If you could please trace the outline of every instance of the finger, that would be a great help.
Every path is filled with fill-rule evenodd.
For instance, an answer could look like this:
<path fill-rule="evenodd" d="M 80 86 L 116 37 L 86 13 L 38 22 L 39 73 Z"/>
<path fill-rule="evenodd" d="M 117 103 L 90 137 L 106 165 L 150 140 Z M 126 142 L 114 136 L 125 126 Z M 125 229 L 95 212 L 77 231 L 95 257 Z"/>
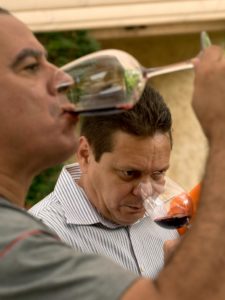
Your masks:
<path fill-rule="evenodd" d="M 221 47 L 213 45 L 207 48 L 203 51 L 201 51 L 197 58 L 198 60 L 199 58 L 200 62 L 204 62 L 208 64 L 216 62 L 222 59 L 223 57 L 224 51 Z"/>

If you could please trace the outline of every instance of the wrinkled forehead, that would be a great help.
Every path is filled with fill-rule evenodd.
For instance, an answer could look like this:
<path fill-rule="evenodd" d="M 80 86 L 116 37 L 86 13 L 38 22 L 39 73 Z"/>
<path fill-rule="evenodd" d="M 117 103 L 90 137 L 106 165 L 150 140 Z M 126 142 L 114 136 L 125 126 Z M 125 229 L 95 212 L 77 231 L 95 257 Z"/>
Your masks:
<path fill-rule="evenodd" d="M 6 62 L 4 63 L 9 63 L 8 59 L 9 60 L 13 59 L 23 48 L 33 48 L 43 50 L 42 46 L 37 40 L 34 36 L 32 32 L 20 21 L 14 17 L 10 15 L 4 14 L 0 14 L 0 38 L 1 42 L 0 53 L 0 63 Z"/>

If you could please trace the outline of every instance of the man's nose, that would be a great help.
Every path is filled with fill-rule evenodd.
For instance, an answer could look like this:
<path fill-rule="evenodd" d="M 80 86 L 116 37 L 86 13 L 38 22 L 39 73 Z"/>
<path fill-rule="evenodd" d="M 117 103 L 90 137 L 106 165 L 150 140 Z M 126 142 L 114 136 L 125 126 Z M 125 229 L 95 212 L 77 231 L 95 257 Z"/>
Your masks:
<path fill-rule="evenodd" d="M 149 197 L 155 198 L 164 191 L 164 184 L 160 184 L 150 180 L 146 181 L 144 181 L 140 182 L 134 190 L 133 192 L 134 194 L 135 195 L 143 199 L 144 200 L 148 198 Z"/>
<path fill-rule="evenodd" d="M 53 95 L 57 95 L 58 93 L 62 93 L 66 94 L 70 88 L 74 83 L 74 81 L 72 77 L 68 74 L 61 70 L 62 69 L 55 68 L 55 69 L 52 76 L 51 81 L 49 85 L 50 93 Z"/>
<path fill-rule="evenodd" d="M 153 193 L 153 187 L 151 181 L 141 181 L 143 182 L 139 182 L 139 184 L 133 189 L 133 193 L 134 195 L 139 197 L 143 199 L 148 197 L 152 195 Z"/>

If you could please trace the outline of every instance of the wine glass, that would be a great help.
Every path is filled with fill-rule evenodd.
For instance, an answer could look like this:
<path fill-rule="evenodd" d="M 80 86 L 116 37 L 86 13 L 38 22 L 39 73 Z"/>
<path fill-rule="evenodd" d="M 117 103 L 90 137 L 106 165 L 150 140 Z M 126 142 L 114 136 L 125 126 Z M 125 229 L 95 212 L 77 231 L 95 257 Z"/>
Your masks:
<path fill-rule="evenodd" d="M 85 56 L 71 62 L 63 66 L 61 69 L 70 74 L 74 80 L 74 85 L 69 90 L 68 96 L 71 102 L 75 104 L 76 109 L 76 113 L 89 115 L 90 114 L 103 114 L 119 112 L 133 107 L 140 98 L 145 86 L 147 80 L 155 76 L 182 70 L 192 69 L 193 65 L 192 60 L 189 60 L 174 64 L 159 67 L 149 68 L 144 67 L 131 55 L 124 51 L 113 49 L 109 50 L 102 50 Z M 202 48 L 204 48 L 211 42 L 204 31 L 201 35 Z"/>
<path fill-rule="evenodd" d="M 193 209 L 192 202 L 190 197 L 183 188 L 170 178 L 166 176 L 165 181 L 165 185 L 162 187 L 160 192 L 155 192 L 154 188 L 150 182 L 144 183 L 140 183 L 140 190 L 146 212 L 151 218 L 155 222 L 159 225 L 165 228 L 170 229 L 180 228 L 181 227 L 190 225 L 190 220 L 193 213 Z"/>

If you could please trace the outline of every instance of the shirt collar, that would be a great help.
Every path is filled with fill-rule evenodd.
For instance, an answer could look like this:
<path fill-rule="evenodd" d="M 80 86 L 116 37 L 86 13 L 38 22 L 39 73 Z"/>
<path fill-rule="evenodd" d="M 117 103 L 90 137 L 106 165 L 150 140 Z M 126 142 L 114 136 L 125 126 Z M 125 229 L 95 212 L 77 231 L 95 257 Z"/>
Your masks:
<path fill-rule="evenodd" d="M 78 163 L 68 165 L 64 166 L 57 181 L 54 191 L 56 197 L 60 203 L 65 215 L 66 221 L 68 224 L 87 225 L 92 225 L 100 223 L 105 226 L 110 228 L 114 228 L 121 227 L 121 225 L 114 224 L 103 218 L 97 211 L 90 202 L 87 197 L 83 189 L 77 183 L 81 175 L 80 167 Z"/>

